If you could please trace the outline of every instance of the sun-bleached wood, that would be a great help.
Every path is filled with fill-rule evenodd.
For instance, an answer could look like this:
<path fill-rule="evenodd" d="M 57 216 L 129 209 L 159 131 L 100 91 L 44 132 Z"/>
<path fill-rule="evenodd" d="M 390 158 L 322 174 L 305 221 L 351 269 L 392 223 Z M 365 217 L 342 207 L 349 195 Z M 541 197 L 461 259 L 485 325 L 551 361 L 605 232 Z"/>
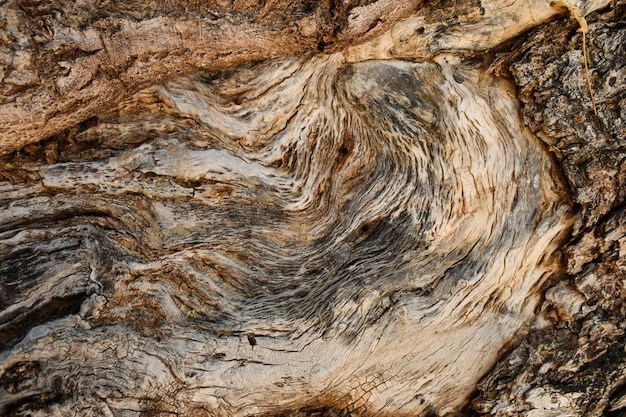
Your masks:
<path fill-rule="evenodd" d="M 347 47 L 346 56 L 353 61 L 376 58 L 429 59 L 441 51 L 469 52 L 493 47 L 563 12 L 546 0 L 500 2 L 488 0 L 449 5 L 445 3 L 421 6 L 418 0 L 399 2 L 380 0 L 363 5 L 356 1 L 337 6 L 330 2 L 320 3 L 273 1 L 268 4 L 237 2 L 229 7 L 222 2 L 198 3 L 192 0 L 179 3 L 174 7 L 167 2 L 157 5 L 109 5 L 103 10 L 94 1 L 72 2 L 58 0 L 60 9 L 66 9 L 67 13 L 57 14 L 55 8 L 11 0 L 0 4 L 0 21 L 8 49 L 0 58 L 0 81 L 4 87 L 0 95 L 0 152 L 9 152 L 59 132 L 112 107 L 122 99 L 140 89 L 173 77 L 201 70 L 213 70 L 231 67 L 250 61 L 302 55 L 325 50 L 338 51 Z M 573 2 L 583 16 L 608 4 L 608 0 Z M 376 37 L 366 48 L 349 48 Z"/>
<path fill-rule="evenodd" d="M 534 315 L 542 283 L 558 266 L 550 256 L 568 226 L 565 201 L 545 152 L 521 122 L 507 83 L 487 76 L 452 56 L 441 56 L 434 62 L 373 61 L 347 64 L 341 53 L 312 59 L 285 59 L 231 72 L 196 75 L 171 80 L 125 101 L 111 118 L 81 132 L 72 141 L 96 145 L 87 154 L 64 152 L 62 160 L 22 162 L 20 166 L 40 179 L 30 187 L 7 193 L 4 212 L 4 248 L 37 247 L 45 254 L 27 274 L 29 288 L 3 312 L 8 328 L 17 328 L 28 312 L 71 294 L 81 302 L 80 312 L 34 327 L 21 341 L 3 353 L 4 370 L 23 362 L 36 363 L 41 371 L 28 389 L 4 393 L 3 406 L 45 391 L 54 380 L 79 403 L 113 412 L 164 393 L 176 407 L 200 403 L 223 415 L 245 415 L 304 406 L 321 398 L 331 406 L 364 412 L 420 413 L 433 408 L 445 414 L 465 404 L 476 383 L 516 334 Z M 67 401 L 52 408 L 60 413 L 74 412 L 77 402 Z M 132 143 L 137 126 L 150 135 Z M 61 215 L 72 218 L 60 224 L 48 223 Z"/>
<path fill-rule="evenodd" d="M 104 90 L 115 97 L 106 105 L 68 105 L 48 129 L 34 123 L 3 137 L 7 151 L 71 125 L 72 129 L 2 157 L 0 249 L 0 412 L 39 415 L 148 415 L 152 413 L 237 416 L 281 413 L 324 406 L 370 415 L 446 415 L 466 406 L 479 381 L 524 331 L 544 325 L 536 311 L 550 302 L 564 318 L 585 312 L 584 296 L 564 283 L 543 292 L 565 270 L 559 250 L 573 223 L 571 202 L 558 165 L 546 146 L 524 125 L 513 82 L 496 77 L 468 53 L 480 53 L 561 12 L 546 2 L 467 5 L 457 23 L 430 22 L 438 13 L 428 8 L 394 11 L 391 2 L 377 2 L 347 12 L 355 35 L 339 37 L 327 53 L 303 54 L 309 46 L 286 50 L 283 58 L 250 63 L 251 58 L 269 58 L 263 47 L 241 59 L 213 64 L 190 63 L 183 72 L 205 68 L 203 72 L 173 77 L 164 44 L 161 58 L 128 70 L 145 71 L 143 81 L 127 81 L 118 89 L 115 78 L 83 84 L 59 77 L 53 82 L 72 101 L 85 88 L 89 98 Z M 392 16 L 389 31 L 360 37 L 372 27 L 375 14 Z M 529 397 L 538 408 L 548 403 L 550 392 L 535 389 Z M 11 109 L 32 113 L 39 124 L 53 119 L 13 102 Z M 159 83 L 135 93 L 151 73 Z M 133 28 L 134 45 L 151 48 Z M 605 3 L 577 5 L 588 13 Z M 161 30 L 165 20 L 148 20 Z"/>

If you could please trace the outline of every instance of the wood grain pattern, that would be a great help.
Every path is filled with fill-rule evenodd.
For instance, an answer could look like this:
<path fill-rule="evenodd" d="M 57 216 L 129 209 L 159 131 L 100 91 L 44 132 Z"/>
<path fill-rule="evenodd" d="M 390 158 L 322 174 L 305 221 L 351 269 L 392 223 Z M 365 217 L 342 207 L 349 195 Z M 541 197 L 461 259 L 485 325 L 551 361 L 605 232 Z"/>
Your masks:
<path fill-rule="evenodd" d="M 587 16 L 591 78 L 594 94 L 598 99 L 598 117 L 594 113 L 585 84 L 581 36 L 573 19 L 555 21 L 521 39 L 506 60 L 518 86 L 525 123 L 554 150 L 572 191 L 573 202 L 579 207 L 572 233 L 564 249 L 566 272 L 553 287 L 546 291 L 546 298 L 538 312 L 539 320 L 547 324 L 532 331 L 519 346 L 509 352 L 480 384 L 473 408 L 483 415 L 506 416 L 524 414 L 533 416 L 618 416 L 624 414 L 625 329 L 626 229 L 625 191 L 626 187 L 626 92 L 622 81 L 626 73 L 624 17 L 626 13 L 626 2 L 619 1 L 612 7 Z"/>
<path fill-rule="evenodd" d="M 53 380 L 66 398 L 52 407 L 59 412 L 76 412 L 77 406 L 119 410 L 167 395 L 175 408 L 198 403 L 227 415 L 275 412 L 321 400 L 337 407 L 364 412 L 419 413 L 433 407 L 447 413 L 465 403 L 479 377 L 487 371 L 518 330 L 529 322 L 540 298 L 540 286 L 558 265 L 550 258 L 567 226 L 566 205 L 548 158 L 537 141 L 522 125 L 507 85 L 448 55 L 421 65 L 398 61 L 345 62 L 341 53 L 309 60 L 286 59 L 228 71 L 177 78 L 133 96 L 93 125 L 56 142 L 54 152 L 45 153 L 46 144 L 26 155 L 5 156 L 5 177 L 29 176 L 30 187 L 18 187 L 6 180 L 3 206 L 4 288 L 14 296 L 4 302 L 5 349 L 2 362 L 4 372 L 26 362 L 38 372 L 31 380 L 5 385 L 4 410 L 34 396 L 46 396 Z"/>
<path fill-rule="evenodd" d="M 562 327 L 588 320 L 576 356 L 595 360 L 619 349 L 613 344 L 598 354 L 590 341 L 622 337 L 621 327 L 588 314 L 609 293 L 596 275 L 612 267 L 611 277 L 621 274 L 620 177 L 595 194 L 593 180 L 580 181 L 572 131 L 558 131 L 554 117 L 534 118 L 533 104 L 556 84 L 549 73 L 535 82 L 521 55 L 541 52 L 558 22 L 542 26 L 523 48 L 503 51 L 511 38 L 562 13 L 547 2 L 445 2 L 420 6 L 418 2 L 354 2 L 343 6 L 331 2 L 309 7 L 288 2 L 211 4 L 211 12 L 190 1 L 186 11 L 167 2 L 147 9 L 140 4 L 104 6 L 105 18 L 88 2 L 80 2 L 75 20 L 60 16 L 40 2 L 2 2 L 4 36 L 16 40 L 2 75 L 0 187 L 0 415 L 205 416 L 287 415 L 323 409 L 366 416 L 455 415 L 481 390 L 472 407 L 483 414 L 584 410 L 576 397 L 546 386 L 540 377 L 553 366 L 537 360 L 525 370 L 518 367 L 533 349 L 566 349 L 551 339 Z M 620 410 L 619 382 L 597 390 L 603 409 Z M 206 19 L 219 20 L 208 29 L 209 42 L 190 35 Z M 599 113 L 608 124 L 622 117 L 606 113 L 609 101 L 599 101 Z M 603 0 L 576 5 L 587 14 L 607 5 Z M 607 149 L 594 142 L 584 152 L 594 158 Z M 619 123 L 608 134 L 620 150 Z M 602 311 L 616 316 L 621 298 Z M 591 265 L 602 252 L 602 268 Z M 622 34 L 603 37 L 609 45 Z M 597 32 L 590 17 L 590 40 Z M 524 381 L 540 378 L 524 391 Z M 514 80 L 497 76 L 511 70 Z M 490 67 L 484 61 L 498 54 Z"/>

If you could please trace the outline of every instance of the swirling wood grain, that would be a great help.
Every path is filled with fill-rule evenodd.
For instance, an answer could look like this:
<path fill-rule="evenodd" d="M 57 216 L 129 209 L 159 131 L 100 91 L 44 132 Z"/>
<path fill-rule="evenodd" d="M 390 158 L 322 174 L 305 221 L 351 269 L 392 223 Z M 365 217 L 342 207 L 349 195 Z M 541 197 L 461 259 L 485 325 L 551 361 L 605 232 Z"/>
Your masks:
<path fill-rule="evenodd" d="M 557 244 L 570 225 L 568 205 L 559 176 L 539 141 L 523 126 L 508 83 L 486 75 L 477 65 L 446 54 L 424 64 L 391 60 L 350 63 L 341 53 L 310 58 L 280 60 L 173 79 L 132 96 L 114 110 L 46 142 L 3 157 L 0 246 L 1 304 L 0 407 L 5 413 L 30 410 L 31 415 L 137 415 L 155 410 L 191 415 L 239 416 L 281 412 L 321 404 L 371 415 L 453 412 L 466 402 L 477 382 L 532 317 L 544 282 L 559 271 Z"/>

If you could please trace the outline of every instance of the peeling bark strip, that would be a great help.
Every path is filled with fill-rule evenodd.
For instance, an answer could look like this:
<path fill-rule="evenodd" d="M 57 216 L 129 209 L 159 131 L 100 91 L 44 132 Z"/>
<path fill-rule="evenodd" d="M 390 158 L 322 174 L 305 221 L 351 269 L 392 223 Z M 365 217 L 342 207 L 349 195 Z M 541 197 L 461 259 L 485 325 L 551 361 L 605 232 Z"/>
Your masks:
<path fill-rule="evenodd" d="M 3 53 L 1 121 L 0 199 L 0 415 L 143 415 L 230 416 L 298 414 L 322 410 L 363 415 L 448 415 L 458 412 L 480 388 L 471 406 L 479 413 L 514 416 L 532 409 L 538 413 L 615 412 L 623 408 L 623 326 L 623 252 L 623 177 L 592 195 L 591 179 L 575 171 L 576 143 L 546 117 L 533 119 L 532 106 L 544 98 L 535 85 L 558 86 L 547 73 L 535 83 L 519 54 L 535 55 L 556 23 L 542 27 L 521 50 L 497 59 L 514 75 L 524 107 L 520 111 L 513 84 L 495 76 L 497 64 L 485 69 L 482 54 L 560 12 L 545 2 L 475 3 L 397 6 L 392 2 L 341 3 L 189 4 L 150 9 L 141 5 L 8 1 L 3 3 Z M 625 93 L 608 80 L 607 96 L 597 104 L 611 151 L 623 148 L 621 113 L 610 113 Z M 609 58 L 610 45 L 624 31 L 600 32 L 590 16 L 590 55 Z M 576 371 L 595 382 L 585 395 L 560 386 Z M 574 219 L 560 164 L 583 211 Z M 589 143 L 583 154 L 595 161 L 608 141 Z M 584 16 L 607 3 L 599 1 L 574 5 Z M 499 364 L 493 365 L 531 329 L 530 335 Z M 574 239 L 563 255 L 561 248 L 574 223 Z M 560 152 L 554 159 L 533 131 Z M 619 23 L 623 4 L 608 13 Z M 607 362 L 622 360 L 607 372 Z"/>

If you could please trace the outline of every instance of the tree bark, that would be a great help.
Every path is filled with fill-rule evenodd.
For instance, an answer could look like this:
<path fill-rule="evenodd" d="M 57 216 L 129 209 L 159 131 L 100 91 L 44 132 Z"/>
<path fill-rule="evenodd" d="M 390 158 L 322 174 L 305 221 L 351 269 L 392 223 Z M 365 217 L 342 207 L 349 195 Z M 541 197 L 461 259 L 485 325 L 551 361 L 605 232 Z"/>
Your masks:
<path fill-rule="evenodd" d="M 13 0 L 0 5 L 0 415 L 216 416 L 283 415 L 441 415 L 618 415 L 626 405 L 623 389 L 626 244 L 625 220 L 626 38 L 624 1 L 581 1 L 577 3 L 464 1 L 270 2 L 47 2 Z M 586 77 L 598 107 L 595 115 Z M 583 40 L 590 71 L 585 74 Z M 586 40 L 577 28 L 587 22 Z"/>

